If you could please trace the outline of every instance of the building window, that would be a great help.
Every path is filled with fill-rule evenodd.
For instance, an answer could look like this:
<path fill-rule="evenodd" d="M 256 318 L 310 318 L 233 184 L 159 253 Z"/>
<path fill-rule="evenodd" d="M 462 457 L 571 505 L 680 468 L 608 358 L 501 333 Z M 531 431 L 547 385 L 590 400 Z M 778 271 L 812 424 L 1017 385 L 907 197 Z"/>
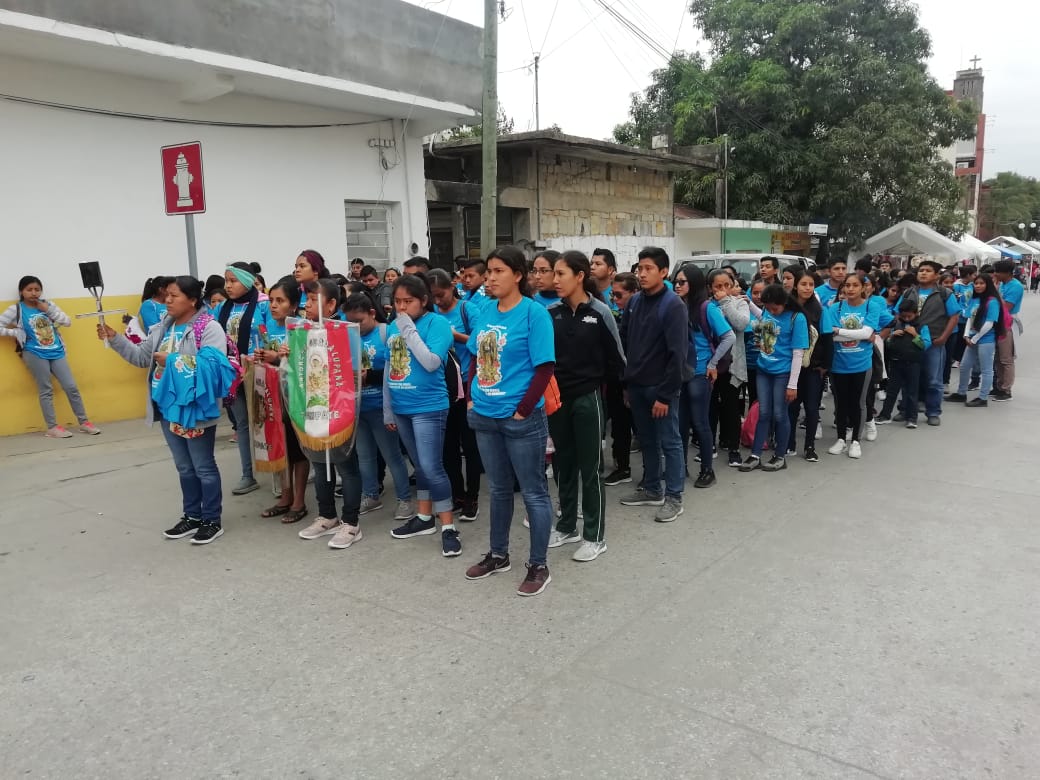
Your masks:
<path fill-rule="evenodd" d="M 386 267 L 389 257 L 389 251 L 392 229 L 389 205 L 345 201 L 346 242 L 349 258 L 359 257 L 373 264 Z"/>

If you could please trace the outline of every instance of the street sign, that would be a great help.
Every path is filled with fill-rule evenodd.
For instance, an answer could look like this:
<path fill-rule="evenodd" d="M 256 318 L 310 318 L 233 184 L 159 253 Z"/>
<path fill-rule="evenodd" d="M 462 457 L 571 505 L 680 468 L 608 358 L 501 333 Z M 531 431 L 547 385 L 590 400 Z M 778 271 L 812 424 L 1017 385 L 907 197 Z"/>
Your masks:
<path fill-rule="evenodd" d="M 811 236 L 826 236 L 828 233 L 828 224 L 812 223 L 808 227 L 808 234 Z"/>
<path fill-rule="evenodd" d="M 166 215 L 187 215 L 206 212 L 201 149 L 201 144 L 197 142 L 161 147 L 161 162 Z"/>

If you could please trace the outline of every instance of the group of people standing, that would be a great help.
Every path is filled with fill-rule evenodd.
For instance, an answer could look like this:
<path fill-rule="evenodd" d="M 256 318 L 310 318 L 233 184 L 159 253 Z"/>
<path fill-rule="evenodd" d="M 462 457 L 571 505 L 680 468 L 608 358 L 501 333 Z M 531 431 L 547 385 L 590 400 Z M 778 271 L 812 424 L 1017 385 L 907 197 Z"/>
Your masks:
<path fill-rule="evenodd" d="M 396 497 L 394 539 L 440 534 L 442 556 L 460 556 L 463 542 L 456 523 L 478 519 L 481 476 L 487 480 L 490 512 L 488 552 L 465 572 L 470 580 L 510 571 L 510 533 L 516 491 L 522 498 L 531 537 L 520 595 L 537 595 L 550 583 L 547 549 L 575 543 L 574 561 L 591 562 L 606 551 L 604 487 L 633 482 L 629 454 L 635 440 L 642 453 L 643 479 L 619 503 L 656 508 L 655 521 L 669 523 L 681 516 L 691 443 L 695 444 L 696 489 L 714 485 L 717 453 L 742 472 L 786 470 L 802 421 L 804 459 L 815 463 L 824 388 L 833 394 L 837 439 L 828 452 L 860 459 L 862 442 L 876 439 L 878 425 L 897 420 L 916 428 L 919 397 L 929 425 L 940 425 L 949 339 L 961 369 L 960 389 L 946 400 L 963 400 L 977 366 L 980 396 L 967 405 L 985 406 L 996 364 L 999 392 L 1010 399 L 1014 373 L 1010 326 L 1021 306 L 1020 285 L 1001 262 L 989 274 L 965 267 L 955 290 L 942 283 L 943 266 L 927 259 L 899 278 L 860 262 L 851 273 L 843 260 L 831 263 L 824 278 L 766 257 L 749 287 L 731 267 L 704 271 L 692 262 L 675 269 L 663 248 L 644 247 L 631 272 L 619 273 L 613 253 L 544 250 L 530 261 L 521 250 L 507 245 L 482 258 L 461 258 L 454 276 L 417 256 L 383 277 L 360 261 L 347 278 L 332 275 L 318 251 L 301 251 L 291 273 L 267 288 L 256 264 L 238 262 L 204 283 L 188 276 L 148 279 L 139 317 L 142 337 L 98 325 L 98 332 L 124 360 L 148 370 L 148 419 L 160 422 L 180 479 L 184 515 L 164 535 L 204 544 L 222 536 L 222 484 L 213 451 L 222 398 L 237 426 L 241 476 L 231 492 L 239 496 L 257 490 L 244 391 L 234 392 L 234 362 L 286 366 L 288 318 L 339 319 L 356 323 L 361 337 L 362 390 L 357 402 L 356 444 L 327 452 L 308 448 L 284 417 L 288 458 L 278 502 L 260 514 L 290 524 L 305 518 L 307 481 L 313 475 L 318 514 L 298 535 L 305 540 L 329 537 L 328 547 L 345 550 L 363 539 L 359 518 L 382 509 L 384 473 L 390 471 Z M 12 316 L 26 348 L 47 346 L 34 318 L 67 325 L 67 318 L 41 298 L 40 281 L 28 279 L 17 312 L 0 317 L 3 335 L 12 335 Z M 186 409 L 174 373 L 188 367 L 203 409 Z M 607 476 L 603 454 L 609 419 L 615 464 Z M 547 462 L 560 498 L 555 512 L 548 487 Z M 1011 368 L 1002 367 L 1002 352 L 1011 355 Z M 96 431 L 82 412 L 83 430 Z M 63 381 L 62 367 L 47 367 Z"/>

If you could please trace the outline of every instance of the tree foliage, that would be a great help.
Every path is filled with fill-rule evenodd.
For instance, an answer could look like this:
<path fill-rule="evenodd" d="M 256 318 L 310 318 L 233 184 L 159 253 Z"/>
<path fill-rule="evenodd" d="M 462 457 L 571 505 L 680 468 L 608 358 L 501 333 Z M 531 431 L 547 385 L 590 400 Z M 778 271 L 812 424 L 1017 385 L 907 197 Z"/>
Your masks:
<path fill-rule="evenodd" d="M 718 142 L 726 134 L 734 151 L 729 164 L 729 217 L 795 224 L 822 221 L 829 223 L 831 236 L 855 242 L 905 218 L 924 222 L 947 234 L 960 234 L 966 222 L 956 207 L 962 192 L 950 166 L 938 153 L 958 139 L 973 137 L 978 112 L 949 98 L 925 69 L 931 40 L 919 26 L 914 5 L 897 0 L 692 0 L 691 12 L 711 50 L 710 65 L 698 55 L 679 55 L 653 76 L 653 82 L 642 94 L 633 96 L 629 122 L 615 128 L 616 140 L 648 146 L 650 137 L 661 132 L 672 133 L 674 146 Z M 716 173 L 682 181 L 676 194 L 699 208 L 713 211 Z"/>
<path fill-rule="evenodd" d="M 985 181 L 982 186 L 989 187 L 989 196 L 980 215 L 980 223 L 986 231 L 996 235 L 1011 235 L 1023 240 L 1032 240 L 1037 237 L 1038 231 L 1028 226 L 1033 223 L 1040 224 L 1040 181 L 1030 177 L 1025 177 L 1013 172 L 999 172 L 996 177 Z M 1019 224 L 1025 224 L 1025 229 L 1018 229 Z"/>
<path fill-rule="evenodd" d="M 478 138 L 482 137 L 483 131 L 483 123 L 475 125 L 462 125 L 451 129 L 447 131 L 446 140 L 455 140 L 467 138 Z M 499 107 L 497 119 L 496 123 L 497 135 L 511 134 L 514 130 L 514 121 L 511 117 L 507 116 L 501 107 Z"/>

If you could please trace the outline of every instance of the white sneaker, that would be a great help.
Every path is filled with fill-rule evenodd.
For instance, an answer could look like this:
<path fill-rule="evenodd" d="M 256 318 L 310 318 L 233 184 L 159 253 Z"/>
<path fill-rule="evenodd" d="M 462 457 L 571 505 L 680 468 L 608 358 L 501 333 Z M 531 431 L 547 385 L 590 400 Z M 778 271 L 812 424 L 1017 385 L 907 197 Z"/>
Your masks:
<path fill-rule="evenodd" d="M 394 517 L 395 520 L 407 520 L 416 514 L 414 507 L 411 501 L 398 501 Z"/>
<path fill-rule="evenodd" d="M 363 536 L 359 526 L 353 526 L 343 522 L 328 543 L 328 547 L 334 549 L 344 549 L 348 548 L 354 543 L 361 540 Z"/>
<path fill-rule="evenodd" d="M 878 437 L 876 421 L 872 420 L 865 423 L 865 439 L 869 442 L 875 441 Z"/>
<path fill-rule="evenodd" d="M 572 556 L 573 560 L 581 562 L 589 562 L 594 560 L 601 554 L 607 551 L 607 547 L 605 541 L 597 542 L 583 540 L 582 543 Z"/>
<path fill-rule="evenodd" d="M 861 458 L 861 447 L 859 441 L 852 441 L 848 447 L 848 457 L 855 459 Z"/>
<path fill-rule="evenodd" d="M 887 391 L 879 389 L 876 394 L 877 400 L 883 401 L 887 399 Z"/>
<path fill-rule="evenodd" d="M 845 440 L 838 439 L 828 450 L 829 453 L 833 455 L 839 455 L 844 454 L 847 448 L 847 444 Z"/>
<path fill-rule="evenodd" d="M 822 427 L 822 426 L 817 425 L 817 428 L 815 434 L 815 439 L 818 440 L 823 438 Z"/>
<path fill-rule="evenodd" d="M 383 505 L 382 501 L 377 497 L 363 496 L 360 505 L 359 512 L 359 516 L 381 509 Z M 395 518 L 398 519 L 408 519 L 413 515 L 409 514 L 406 518 Z"/>
<path fill-rule="evenodd" d="M 48 438 L 63 439 L 70 438 L 74 435 L 61 425 L 56 425 L 48 430 L 44 435 Z"/>
<path fill-rule="evenodd" d="M 553 548 L 559 547 L 565 544 L 581 542 L 583 537 L 577 530 L 567 533 L 553 529 L 550 534 L 548 547 Z"/>
<path fill-rule="evenodd" d="M 319 516 L 312 524 L 298 533 L 299 537 L 306 540 L 318 539 L 322 536 L 335 534 L 342 524 L 341 520 L 324 518 Z"/>

